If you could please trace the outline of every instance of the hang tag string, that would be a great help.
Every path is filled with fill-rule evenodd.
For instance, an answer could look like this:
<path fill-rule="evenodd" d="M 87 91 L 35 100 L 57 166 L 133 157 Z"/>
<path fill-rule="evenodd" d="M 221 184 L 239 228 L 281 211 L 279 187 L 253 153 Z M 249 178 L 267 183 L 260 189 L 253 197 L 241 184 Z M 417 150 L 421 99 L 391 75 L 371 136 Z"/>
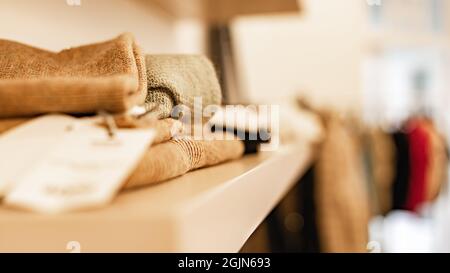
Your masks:
<path fill-rule="evenodd" d="M 106 127 L 107 133 L 110 139 L 114 139 L 117 135 L 117 132 L 118 128 L 113 116 L 105 111 L 101 110 L 103 111 L 99 111 L 99 115 L 103 118 L 104 123 Z"/>

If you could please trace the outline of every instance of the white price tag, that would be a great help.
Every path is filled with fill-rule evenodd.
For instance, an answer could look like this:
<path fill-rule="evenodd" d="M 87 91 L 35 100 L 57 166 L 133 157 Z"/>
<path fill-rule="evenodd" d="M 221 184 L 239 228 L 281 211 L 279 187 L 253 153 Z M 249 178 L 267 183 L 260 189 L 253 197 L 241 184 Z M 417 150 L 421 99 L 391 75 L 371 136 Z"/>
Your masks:
<path fill-rule="evenodd" d="M 47 154 L 62 138 L 71 124 L 74 122 L 74 118 L 62 115 L 50 115 L 34 119 L 5 133 L 0 136 L 0 197 L 3 197 L 8 190 L 13 186 L 18 177 L 25 173 L 26 169 L 30 168 Z"/>
<path fill-rule="evenodd" d="M 48 213 L 57 213 L 66 211 L 96 207 L 109 203 L 120 189 L 125 181 L 136 167 L 140 160 L 151 144 L 154 137 L 154 131 L 147 129 L 120 129 L 115 132 L 114 136 L 110 136 L 105 129 L 85 122 L 79 121 L 67 131 L 50 152 L 43 157 L 38 163 L 33 165 L 25 174 L 19 177 L 15 185 L 7 194 L 5 198 L 5 203 L 12 206 L 25 208 L 36 211 Z"/>

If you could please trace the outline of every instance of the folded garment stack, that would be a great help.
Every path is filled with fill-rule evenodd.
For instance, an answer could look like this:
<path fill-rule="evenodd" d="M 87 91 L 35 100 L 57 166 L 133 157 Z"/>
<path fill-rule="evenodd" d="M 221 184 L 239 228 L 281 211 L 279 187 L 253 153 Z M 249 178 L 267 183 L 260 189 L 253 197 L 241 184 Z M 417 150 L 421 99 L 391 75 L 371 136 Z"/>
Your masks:
<path fill-rule="evenodd" d="M 154 129 L 156 133 L 152 148 L 147 151 L 134 172 L 124 185 L 125 189 L 140 187 L 158 183 L 187 173 L 190 171 L 205 167 L 216 165 L 227 161 L 239 158 L 244 154 L 245 148 L 244 142 L 232 136 L 228 136 L 227 133 L 212 133 L 206 138 L 209 140 L 195 140 L 190 136 L 185 134 L 186 129 L 184 124 L 177 120 L 171 118 L 143 121 L 137 124 L 135 119 L 125 119 L 121 117 L 115 117 L 116 122 L 119 126 L 124 128 L 141 127 L 146 127 Z M 0 121 L 0 134 L 2 130 L 2 124 Z"/>
<path fill-rule="evenodd" d="M 35 48 L 14 42 L 4 40 L 0 40 L 0 49 L 2 53 L 0 57 L 0 118 L 24 116 L 31 116 L 53 112 L 61 112 L 71 114 L 84 114 L 95 113 L 100 110 L 116 113 L 124 112 L 133 105 L 143 104 L 147 93 L 147 80 L 145 68 L 145 61 L 132 35 L 124 34 L 115 39 L 105 42 L 86 46 L 76 47 L 55 53 Z"/>
<path fill-rule="evenodd" d="M 183 125 L 180 121 L 170 118 L 173 107 L 182 103 L 192 111 L 196 106 L 194 102 L 195 97 L 201 97 L 203 106 L 221 103 L 221 92 L 216 73 L 210 61 L 203 56 L 191 55 L 153 55 L 143 56 L 132 35 L 124 34 L 115 39 L 101 43 L 73 48 L 54 53 L 10 41 L 0 40 L 0 110 L 0 134 L 20 125 L 35 116 L 57 112 L 77 115 L 81 118 L 92 119 L 92 114 L 104 111 L 113 114 L 116 123 L 120 128 L 147 127 L 156 130 L 156 136 L 152 146 L 145 154 L 137 168 L 125 184 L 123 188 L 129 188 L 157 183 L 186 173 L 192 170 L 213 165 L 242 156 L 245 148 L 241 140 L 196 140 L 183 134 Z M 137 105 L 148 111 L 140 115 L 130 116 L 129 110 Z M 178 134 L 179 138 L 173 138 L 174 134 Z"/>
<path fill-rule="evenodd" d="M 242 141 L 236 140 L 203 140 L 199 141 L 186 138 L 167 141 L 155 146 L 148 151 L 134 173 L 126 183 L 124 188 L 130 188 L 149 185 L 182 175 L 190 171 L 201 168 L 216 165 L 225 161 L 236 159 L 242 156 L 244 152 L 244 146 Z"/>

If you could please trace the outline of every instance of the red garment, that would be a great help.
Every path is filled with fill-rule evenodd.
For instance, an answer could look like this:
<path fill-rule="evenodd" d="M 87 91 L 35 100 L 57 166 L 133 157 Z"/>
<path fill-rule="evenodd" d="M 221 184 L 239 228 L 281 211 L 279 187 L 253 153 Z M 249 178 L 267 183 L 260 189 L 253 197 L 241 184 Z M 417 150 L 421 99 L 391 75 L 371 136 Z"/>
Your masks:
<path fill-rule="evenodd" d="M 410 153 L 410 179 L 408 195 L 406 205 L 406 209 L 413 211 L 417 211 L 422 204 L 426 201 L 427 179 L 427 175 L 430 159 L 430 143 L 429 136 L 423 122 L 419 120 L 414 120 L 409 123 L 408 128 L 409 147 Z"/>

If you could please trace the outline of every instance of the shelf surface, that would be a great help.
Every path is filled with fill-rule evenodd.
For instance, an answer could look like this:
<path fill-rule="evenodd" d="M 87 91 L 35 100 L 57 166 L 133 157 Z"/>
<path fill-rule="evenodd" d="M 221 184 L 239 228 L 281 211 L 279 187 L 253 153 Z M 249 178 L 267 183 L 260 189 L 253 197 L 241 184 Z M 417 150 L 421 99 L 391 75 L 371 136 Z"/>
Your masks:
<path fill-rule="evenodd" d="M 309 165 L 312 157 L 311 146 L 306 144 L 280 148 L 277 152 L 264 152 L 220 165 L 195 171 L 167 182 L 131 191 L 122 192 L 110 205 L 100 209 L 59 215 L 46 215 L 14 210 L 0 206 L 0 252 L 70 252 L 67 248 L 72 241 L 80 245 L 80 252 L 237 252 L 256 228 L 296 181 Z"/>
<path fill-rule="evenodd" d="M 171 15 L 177 18 L 191 18 L 202 19 L 211 22 L 222 22 L 227 21 L 236 16 L 243 15 L 250 15 L 276 13 L 295 12 L 299 12 L 300 10 L 299 0 L 152 0 L 148 3 L 157 5 Z M 146 0 L 138 0 L 141 1 L 148 1 Z"/>

